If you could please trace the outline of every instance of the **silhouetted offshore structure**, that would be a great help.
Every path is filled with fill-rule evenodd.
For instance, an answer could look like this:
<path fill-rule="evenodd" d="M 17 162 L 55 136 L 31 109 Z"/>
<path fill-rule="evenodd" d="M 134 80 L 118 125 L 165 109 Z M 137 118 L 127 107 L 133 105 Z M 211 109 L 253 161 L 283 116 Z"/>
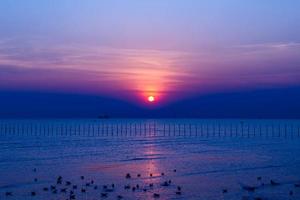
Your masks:
<path fill-rule="evenodd" d="M 100 137 L 137 136 L 158 136 L 165 137 L 169 136 L 200 137 L 245 137 L 249 138 L 254 137 L 271 138 L 269 137 L 290 138 L 300 138 L 300 124 L 290 123 L 267 124 L 247 123 L 243 122 L 237 123 L 151 123 L 147 122 L 141 123 L 127 123 L 114 121 L 114 122 L 98 120 L 95 120 L 91 122 L 38 122 L 40 121 L 32 122 L 18 122 L 0 121 L 0 135 L 3 136 L 89 136 L 87 137 L 96 136 Z"/>

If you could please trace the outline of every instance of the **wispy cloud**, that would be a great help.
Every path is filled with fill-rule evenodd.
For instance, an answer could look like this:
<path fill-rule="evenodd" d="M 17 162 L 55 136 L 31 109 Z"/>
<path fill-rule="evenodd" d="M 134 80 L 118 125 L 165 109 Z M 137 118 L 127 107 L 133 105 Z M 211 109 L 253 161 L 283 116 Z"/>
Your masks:
<path fill-rule="evenodd" d="M 163 96 L 170 92 L 182 92 L 187 93 L 202 92 L 224 88 L 230 88 L 273 85 L 300 84 L 300 43 L 281 43 L 249 44 L 216 49 L 214 52 L 198 51 L 193 52 L 147 49 L 114 48 L 107 46 L 75 44 L 61 44 L 38 40 L 22 42 L 18 40 L 1 40 L 0 45 L 0 87 L 4 88 L 13 87 L 45 88 L 59 90 L 70 90 L 74 91 L 119 94 L 123 95 L 127 92 L 132 92 L 136 95 L 145 95 L 154 94 Z"/>

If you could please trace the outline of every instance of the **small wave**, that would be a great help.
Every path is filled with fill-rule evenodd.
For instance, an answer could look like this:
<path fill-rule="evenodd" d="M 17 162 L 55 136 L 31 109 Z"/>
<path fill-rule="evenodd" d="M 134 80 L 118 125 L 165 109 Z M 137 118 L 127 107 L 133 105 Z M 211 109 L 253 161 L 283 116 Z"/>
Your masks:
<path fill-rule="evenodd" d="M 166 157 L 136 157 L 138 158 L 134 158 L 122 160 L 120 161 L 123 162 L 137 161 L 152 160 L 166 159 Z"/>
<path fill-rule="evenodd" d="M 255 170 L 260 169 L 278 168 L 284 167 L 283 165 L 269 165 L 265 166 L 254 167 L 240 168 L 225 169 L 213 170 L 199 172 L 189 173 L 183 174 L 186 176 L 200 175 L 205 174 L 219 173 L 230 172 L 247 171 Z"/>

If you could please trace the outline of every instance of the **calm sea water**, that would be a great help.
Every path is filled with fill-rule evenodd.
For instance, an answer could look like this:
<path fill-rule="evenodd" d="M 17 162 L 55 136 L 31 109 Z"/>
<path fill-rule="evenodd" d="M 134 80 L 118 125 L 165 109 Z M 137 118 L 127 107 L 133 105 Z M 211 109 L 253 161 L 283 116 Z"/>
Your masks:
<path fill-rule="evenodd" d="M 126 199 L 154 199 L 153 193 L 161 194 L 159 199 L 253 199 L 257 197 L 264 199 L 300 199 L 300 188 L 295 187 L 294 183 L 300 183 L 300 145 L 299 128 L 300 122 L 296 120 L 193 120 L 189 119 L 163 120 L 140 120 L 136 119 L 124 120 L 113 119 L 109 120 L 0 120 L 0 199 L 68 199 L 70 190 L 74 191 L 77 199 L 101 199 L 101 193 L 106 192 L 102 187 L 114 183 L 115 187 L 113 191 L 109 191 L 107 199 L 117 199 L 117 195 L 121 195 Z M 45 186 L 56 185 L 57 176 L 63 176 L 63 184 L 55 186 L 59 189 L 56 195 L 50 191 L 42 191 Z M 132 187 L 138 183 L 139 187 L 135 191 L 123 189 L 128 183 Z M 243 189 L 244 185 L 256 187 L 255 192 L 250 192 Z M 72 185 L 76 184 L 79 189 L 71 189 L 71 186 L 65 186 L 65 181 L 70 181 Z M 176 194 L 177 186 L 182 186 L 182 195 Z M 281 183 L 272 187 L 270 180 Z M 171 180 L 171 185 L 163 186 L 165 181 Z M 124 178 L 127 173 L 131 173 L 132 179 Z M 67 193 L 60 192 L 61 188 L 67 188 Z M 95 182 L 90 186 L 85 186 L 91 180 Z M 5 192 L 12 192 L 12 196 L 6 196 Z M 81 188 L 87 189 L 85 193 L 80 192 Z M 79 177 L 84 176 L 84 181 Z M 35 197 L 30 193 L 35 192 Z M 261 180 L 256 179 L 261 176 Z M 153 187 L 148 186 L 153 183 Z M 95 184 L 98 188 L 94 189 Z"/>

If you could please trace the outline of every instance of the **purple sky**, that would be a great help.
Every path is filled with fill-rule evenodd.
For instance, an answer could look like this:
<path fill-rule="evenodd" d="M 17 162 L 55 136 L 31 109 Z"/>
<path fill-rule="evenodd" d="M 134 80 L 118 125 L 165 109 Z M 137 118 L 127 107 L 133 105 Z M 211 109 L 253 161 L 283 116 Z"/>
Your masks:
<path fill-rule="evenodd" d="M 148 95 L 153 95 L 162 104 L 187 98 L 196 95 L 248 89 L 293 87 L 300 85 L 300 2 L 292 0 L 279 1 L 251 0 L 226 0 L 222 1 L 210 0 L 199 1 L 195 0 L 152 0 L 97 1 L 61 0 L 57 1 L 45 0 L 28 0 L 24 1 L 12 0 L 1 0 L 0 5 L 0 90 L 28 90 L 88 94 L 107 96 L 140 104 L 144 104 Z"/>

